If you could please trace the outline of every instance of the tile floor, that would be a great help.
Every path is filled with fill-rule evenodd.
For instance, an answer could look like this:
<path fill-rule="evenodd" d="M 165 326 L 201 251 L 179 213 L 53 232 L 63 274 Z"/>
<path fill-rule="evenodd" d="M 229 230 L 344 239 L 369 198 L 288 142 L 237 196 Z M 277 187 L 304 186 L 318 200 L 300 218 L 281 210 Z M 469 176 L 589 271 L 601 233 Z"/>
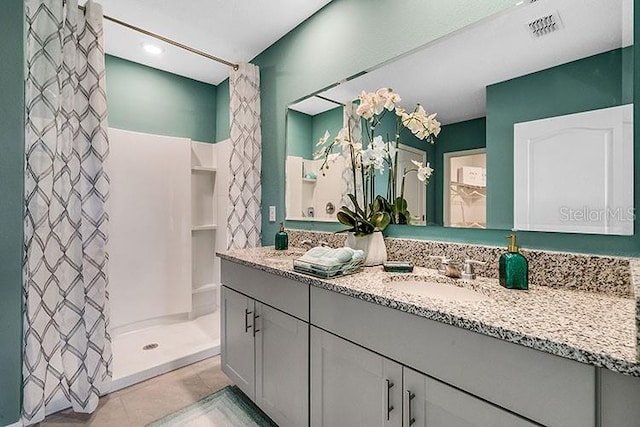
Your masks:
<path fill-rule="evenodd" d="M 194 402 L 232 383 L 220 369 L 220 356 L 216 356 L 117 391 L 101 398 L 97 410 L 91 415 L 74 413 L 70 410 L 63 411 L 49 416 L 37 425 L 50 427 L 69 426 L 136 427 L 145 425 Z"/>

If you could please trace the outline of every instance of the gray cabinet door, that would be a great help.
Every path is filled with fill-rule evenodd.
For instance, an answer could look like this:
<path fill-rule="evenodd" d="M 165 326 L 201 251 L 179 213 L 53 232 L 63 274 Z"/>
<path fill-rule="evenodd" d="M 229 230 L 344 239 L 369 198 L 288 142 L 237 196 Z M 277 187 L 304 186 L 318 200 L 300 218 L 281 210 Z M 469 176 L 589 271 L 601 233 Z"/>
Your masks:
<path fill-rule="evenodd" d="M 311 427 L 373 427 L 377 426 L 390 427 L 399 427 L 402 423 L 402 366 L 379 355 L 319 329 L 311 326 Z"/>
<path fill-rule="evenodd" d="M 537 425 L 527 420 L 450 386 L 405 367 L 403 371 L 404 377 L 404 427 L 533 427 Z"/>
<path fill-rule="evenodd" d="M 255 402 L 262 409 L 281 427 L 300 427 L 308 425 L 308 396 L 309 324 L 256 301 L 256 312 L 259 316 L 255 321 L 256 333 L 255 337 L 256 353 L 256 389 Z"/>
<path fill-rule="evenodd" d="M 222 371 L 248 396 L 253 400 L 255 395 L 255 358 L 253 330 L 254 326 L 254 301 L 249 298 L 222 285 L 221 294 L 222 299 L 221 310 L 222 362 Z"/>

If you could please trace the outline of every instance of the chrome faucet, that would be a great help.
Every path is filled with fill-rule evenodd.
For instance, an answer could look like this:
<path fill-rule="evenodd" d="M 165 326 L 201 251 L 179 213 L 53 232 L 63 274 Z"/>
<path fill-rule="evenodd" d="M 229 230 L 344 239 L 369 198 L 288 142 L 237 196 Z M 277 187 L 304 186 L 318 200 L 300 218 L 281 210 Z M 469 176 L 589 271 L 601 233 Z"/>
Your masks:
<path fill-rule="evenodd" d="M 312 241 L 307 239 L 303 240 L 299 243 L 304 247 L 310 248 L 309 249 L 314 247 L 314 245 Z"/>
<path fill-rule="evenodd" d="M 462 279 L 467 280 L 471 280 L 475 279 L 476 276 L 474 272 L 474 265 L 486 265 L 486 262 L 479 261 L 470 259 L 466 259 L 464 262 L 464 271 L 462 274 Z"/>
<path fill-rule="evenodd" d="M 438 270 L 439 274 L 445 275 L 445 276 L 453 278 L 461 278 L 462 274 L 461 268 L 459 263 L 451 259 L 444 256 L 429 256 L 429 258 L 436 258 L 441 260 L 441 264 Z"/>

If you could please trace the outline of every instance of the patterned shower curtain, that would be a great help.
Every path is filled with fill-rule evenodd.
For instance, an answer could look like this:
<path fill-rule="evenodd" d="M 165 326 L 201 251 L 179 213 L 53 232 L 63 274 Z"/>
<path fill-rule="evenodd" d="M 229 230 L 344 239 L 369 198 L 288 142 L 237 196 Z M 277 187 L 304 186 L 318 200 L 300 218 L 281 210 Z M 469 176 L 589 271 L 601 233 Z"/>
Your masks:
<path fill-rule="evenodd" d="M 362 137 L 361 118 L 356 113 L 357 105 L 353 103 L 347 103 L 343 109 L 343 127 L 349 126 L 349 130 L 352 144 L 362 146 Z M 354 184 L 353 173 L 351 169 L 351 153 L 344 153 L 344 167 L 342 173 L 342 196 L 341 205 L 346 206 L 353 211 L 355 208 L 347 194 L 354 194 Z M 359 171 L 356 176 L 358 202 L 362 207 L 363 201 L 363 193 L 362 180 Z"/>
<path fill-rule="evenodd" d="M 252 64 L 245 63 L 240 65 L 238 70 L 232 70 L 230 74 L 230 134 L 232 147 L 230 158 L 229 211 L 227 225 L 227 248 L 244 248 L 261 246 L 261 157 L 262 153 L 260 119 L 260 89 L 259 68 Z"/>
<path fill-rule="evenodd" d="M 103 168 L 108 152 L 102 13 L 101 5 L 88 1 L 86 14 L 78 11 L 77 0 L 26 0 L 27 50 L 26 54 L 25 217 L 23 369 L 23 422 L 28 425 L 42 420 L 47 410 L 58 410 L 71 405 L 76 412 L 92 412 L 97 406 L 99 397 L 111 383 L 112 357 L 108 326 L 107 255 L 106 251 L 108 218 L 105 208 L 110 181 Z"/>

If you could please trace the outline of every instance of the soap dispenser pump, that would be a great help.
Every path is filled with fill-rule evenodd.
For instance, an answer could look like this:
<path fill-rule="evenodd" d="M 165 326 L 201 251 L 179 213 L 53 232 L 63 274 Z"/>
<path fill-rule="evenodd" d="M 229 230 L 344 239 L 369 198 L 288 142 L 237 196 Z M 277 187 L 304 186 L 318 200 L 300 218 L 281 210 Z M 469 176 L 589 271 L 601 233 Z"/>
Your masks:
<path fill-rule="evenodd" d="M 288 249 L 288 235 L 284 229 L 284 226 L 283 222 L 280 222 L 280 226 L 279 230 L 276 234 L 275 239 L 275 249 L 278 250 L 284 250 Z"/>
<path fill-rule="evenodd" d="M 502 254 L 499 260 L 499 283 L 503 286 L 510 289 L 515 289 L 528 290 L 528 263 L 526 259 L 519 251 L 519 249 L 516 243 L 516 238 L 515 234 L 510 234 L 512 235 L 506 236 L 509 240 L 509 244 L 506 253 Z"/>

